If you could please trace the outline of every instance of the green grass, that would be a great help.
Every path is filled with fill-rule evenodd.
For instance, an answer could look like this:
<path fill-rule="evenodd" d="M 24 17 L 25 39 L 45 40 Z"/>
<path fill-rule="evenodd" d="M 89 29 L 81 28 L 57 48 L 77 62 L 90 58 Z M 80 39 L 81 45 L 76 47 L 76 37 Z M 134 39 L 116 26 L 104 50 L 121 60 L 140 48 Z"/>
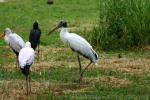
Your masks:
<path fill-rule="evenodd" d="M 16 0 L 10 0 L 4 3 L 0 3 L 0 31 L 3 31 L 6 27 L 10 27 L 13 31 L 19 34 L 26 41 L 28 40 L 29 32 L 32 27 L 33 22 L 38 19 L 42 31 L 40 60 L 38 61 L 36 57 L 33 67 L 39 67 L 39 70 L 33 70 L 31 75 L 32 77 L 32 84 L 34 92 L 29 98 L 39 100 L 46 100 L 50 99 L 57 100 L 107 100 L 148 100 L 150 97 L 150 80 L 149 67 L 144 67 L 145 62 L 137 62 L 140 60 L 150 59 L 150 51 L 139 50 L 127 51 L 122 50 L 114 51 L 97 51 L 100 58 L 97 66 L 91 66 L 92 68 L 87 71 L 84 75 L 83 83 L 77 83 L 79 76 L 79 72 L 78 63 L 76 59 L 76 55 L 71 50 L 64 48 L 65 46 L 60 41 L 58 32 L 53 33 L 50 37 L 47 36 L 48 31 L 58 23 L 61 19 L 65 20 L 69 23 L 69 27 L 74 28 L 80 27 L 72 32 L 79 32 L 79 34 L 85 37 L 88 37 L 91 31 L 88 31 L 89 25 L 96 26 L 92 24 L 97 23 L 99 16 L 98 0 L 54 0 L 54 5 L 47 5 L 46 1 L 40 0 L 22 0 L 24 1 Z M 0 40 L 0 89 L 0 98 L 4 96 L 4 99 L 11 99 L 11 97 L 22 98 L 25 92 L 24 90 L 22 94 L 20 87 L 19 89 L 14 87 L 16 85 L 22 87 L 20 81 L 24 80 L 24 77 L 20 71 L 14 68 L 15 60 L 15 56 L 11 50 L 3 40 Z M 133 73 L 124 71 L 116 70 L 111 69 L 111 64 L 115 68 L 119 64 L 119 68 L 125 68 L 129 70 L 135 70 L 140 71 L 140 69 L 145 70 L 146 72 L 139 74 L 133 71 Z M 142 63 L 143 65 L 134 64 L 130 66 L 123 66 L 128 62 L 135 62 Z M 82 63 L 86 66 L 86 59 L 82 59 Z M 121 54 L 122 59 L 118 59 L 118 54 Z M 13 90 L 20 91 L 15 94 Z M 130 83 L 124 86 L 125 82 L 129 82 Z M 13 82 L 9 86 L 8 85 L 9 82 Z M 37 83 L 42 85 L 38 87 Z M 15 97 L 19 95 L 21 97 Z M 149 65 L 148 61 L 146 64 Z M 7 95 L 12 95 L 10 97 Z M 25 83 L 25 81 L 22 82 Z"/>
<path fill-rule="evenodd" d="M 33 22 L 37 20 L 39 21 L 42 32 L 42 44 L 45 45 L 50 45 L 50 44 L 54 45 L 54 44 L 58 45 L 59 41 L 59 39 L 57 38 L 55 38 L 59 36 L 58 32 L 56 35 L 49 36 L 48 38 L 47 34 L 49 30 L 52 28 L 61 20 L 66 20 L 68 23 L 70 28 L 71 27 L 78 27 L 81 25 L 93 23 L 96 21 L 98 14 L 98 4 L 95 2 L 98 0 L 83 0 L 85 1 L 77 0 L 56 0 L 54 1 L 54 5 L 48 5 L 47 6 L 46 1 L 40 0 L 26 0 L 21 2 L 19 0 L 15 0 L 8 2 L 4 3 L 0 3 L 0 16 L 0 22 L 2 23 L 0 26 L 0 31 L 3 31 L 6 27 L 10 27 L 13 31 L 21 35 L 27 42 L 30 30 L 32 27 Z"/>

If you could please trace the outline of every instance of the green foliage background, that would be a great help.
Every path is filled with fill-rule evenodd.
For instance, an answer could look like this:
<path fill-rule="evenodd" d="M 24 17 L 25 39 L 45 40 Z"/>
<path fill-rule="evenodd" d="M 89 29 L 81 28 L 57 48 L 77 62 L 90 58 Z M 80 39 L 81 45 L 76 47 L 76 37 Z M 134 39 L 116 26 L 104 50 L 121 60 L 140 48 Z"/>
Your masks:
<path fill-rule="evenodd" d="M 134 47 L 142 47 L 150 44 L 150 4 L 149 0 L 99 0 L 99 17 L 98 26 L 93 29 L 93 33 L 89 38 L 92 43 L 101 48 L 106 50 L 119 49 L 128 49 Z"/>

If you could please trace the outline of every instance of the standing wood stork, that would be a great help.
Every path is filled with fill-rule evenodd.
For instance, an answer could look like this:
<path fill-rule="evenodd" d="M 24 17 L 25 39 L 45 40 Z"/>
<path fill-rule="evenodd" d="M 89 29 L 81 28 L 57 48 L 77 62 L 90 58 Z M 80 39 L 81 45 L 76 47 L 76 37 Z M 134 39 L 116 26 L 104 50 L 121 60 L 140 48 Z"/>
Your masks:
<path fill-rule="evenodd" d="M 16 61 L 18 65 L 18 56 L 20 51 L 25 45 L 25 44 L 23 40 L 20 36 L 15 33 L 12 33 L 11 29 L 10 28 L 6 28 L 4 31 L 4 39 L 5 41 L 10 47 L 16 55 Z"/>
<path fill-rule="evenodd" d="M 33 27 L 34 28 L 30 31 L 29 42 L 31 43 L 31 47 L 35 50 L 37 47 L 38 45 L 38 59 L 39 57 L 39 47 L 41 34 L 41 30 L 40 30 L 38 22 L 34 22 Z"/>
<path fill-rule="evenodd" d="M 67 22 L 63 21 L 60 21 L 58 25 L 56 26 L 58 27 L 56 27 L 49 32 L 49 34 L 53 32 L 55 30 L 59 28 L 61 28 L 60 35 L 60 37 L 61 41 L 68 45 L 69 45 L 69 46 L 73 51 L 77 53 L 77 57 L 79 64 L 80 70 L 79 68 L 80 74 L 79 83 L 82 79 L 83 75 L 85 71 L 91 64 L 92 63 L 96 63 L 97 59 L 98 61 L 98 56 L 96 52 L 94 51 L 92 47 L 85 39 L 78 35 L 74 33 L 69 33 L 67 27 Z M 90 63 L 82 70 L 81 62 L 80 59 L 79 54 L 86 58 L 90 60 Z"/>
<path fill-rule="evenodd" d="M 34 51 L 31 47 L 31 46 L 30 42 L 26 42 L 25 47 L 20 50 L 18 60 L 19 60 L 19 64 L 21 72 L 25 75 L 26 81 L 26 88 L 27 94 L 28 96 L 28 86 L 29 84 L 30 91 L 29 92 L 31 92 L 31 76 L 30 75 L 31 71 L 31 67 L 33 63 L 35 54 L 34 55 Z"/>

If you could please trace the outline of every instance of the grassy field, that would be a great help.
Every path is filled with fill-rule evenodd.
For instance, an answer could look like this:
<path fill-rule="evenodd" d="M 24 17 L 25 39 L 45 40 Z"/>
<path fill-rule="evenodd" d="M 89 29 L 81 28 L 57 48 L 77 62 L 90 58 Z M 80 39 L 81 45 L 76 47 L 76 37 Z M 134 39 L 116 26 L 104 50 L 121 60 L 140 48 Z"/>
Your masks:
<path fill-rule="evenodd" d="M 59 45 L 60 43 L 56 37 L 60 36 L 58 35 L 60 34 L 53 34 L 51 37 L 47 38 L 47 34 L 49 30 L 55 26 L 60 20 L 65 20 L 68 22 L 70 29 L 70 30 L 75 31 L 73 30 L 81 31 L 81 29 L 91 28 L 89 27 L 94 25 L 97 20 L 98 16 L 98 7 L 97 0 L 87 0 L 89 1 L 83 0 L 85 1 L 79 0 L 55 0 L 54 5 L 50 5 L 52 6 L 46 4 L 46 0 L 45 1 L 41 0 L 27 0 L 23 1 L 17 0 L 7 0 L 11 2 L 1 3 L 0 4 L 0 23 L 1 23 L 0 27 L 0 31 L 2 31 L 7 27 L 8 27 L 12 28 L 14 32 L 16 32 L 22 36 L 25 40 L 29 40 L 28 39 L 29 32 L 32 27 L 33 22 L 37 20 L 38 21 L 39 21 L 41 29 L 43 33 L 42 38 L 42 45 Z"/>
<path fill-rule="evenodd" d="M 85 74 L 83 80 L 80 84 L 75 82 L 79 77 L 79 69 L 75 54 L 70 49 L 63 45 L 59 39 L 59 35 L 57 32 L 52 35 L 48 37 L 47 36 L 48 31 L 54 26 L 55 26 L 58 21 L 63 19 L 68 21 L 70 26 L 69 30 L 73 32 L 79 32 L 80 35 L 84 36 L 89 35 L 84 33 L 85 32 L 89 33 L 91 28 L 97 23 L 98 13 L 98 0 L 55 0 L 53 5 L 50 6 L 46 4 L 46 0 L 22 0 L 24 1 L 16 0 L 11 0 L 7 2 L 0 3 L 0 31 L 3 31 L 5 27 L 10 27 L 27 41 L 30 30 L 34 21 L 38 20 L 40 23 L 42 31 L 42 36 L 41 40 L 42 44 L 40 48 L 41 49 L 39 62 L 36 58 L 32 68 L 32 93 L 28 97 L 24 94 L 26 93 L 24 77 L 18 69 L 16 69 L 15 60 L 15 56 L 11 50 L 2 39 L 0 42 L 0 99 L 5 100 L 11 99 L 12 100 L 27 100 L 25 99 L 34 100 L 51 100 L 49 99 L 58 100 L 100 100 L 148 100 L 150 97 L 150 65 L 150 47 L 145 48 L 144 50 L 124 51 L 111 51 L 107 52 L 103 51 L 97 51 L 100 58 L 97 66 L 92 65 Z M 82 58 L 82 64 L 85 66 L 88 62 L 86 59 Z M 117 58 L 119 53 L 123 57 Z"/>

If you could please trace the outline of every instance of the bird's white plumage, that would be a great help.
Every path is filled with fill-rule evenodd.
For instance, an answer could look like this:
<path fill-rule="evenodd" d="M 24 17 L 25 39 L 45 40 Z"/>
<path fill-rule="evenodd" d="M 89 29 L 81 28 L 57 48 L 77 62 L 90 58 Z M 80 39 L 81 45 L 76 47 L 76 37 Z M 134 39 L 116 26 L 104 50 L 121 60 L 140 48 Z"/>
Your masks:
<path fill-rule="evenodd" d="M 97 57 L 96 58 L 97 55 L 95 51 L 94 51 L 92 47 L 85 39 L 78 35 L 74 33 L 69 33 L 67 29 L 68 28 L 62 28 L 60 33 L 60 37 L 63 42 L 67 44 L 74 50 L 81 53 L 81 54 L 86 56 L 94 63 L 96 63 Z"/>
<path fill-rule="evenodd" d="M 19 53 L 19 52 L 25 45 L 24 41 L 23 40 L 20 36 L 15 33 L 12 33 L 10 29 L 8 28 L 6 28 L 5 31 L 5 35 L 4 40 L 5 38 L 6 43 L 8 43 L 10 47 L 14 50 Z"/>
<path fill-rule="evenodd" d="M 31 44 L 28 42 L 27 42 L 25 47 L 20 50 L 18 59 L 19 61 L 20 68 L 23 68 L 27 65 L 32 65 L 32 62 L 33 64 L 35 54 L 33 49 L 31 48 Z"/>

